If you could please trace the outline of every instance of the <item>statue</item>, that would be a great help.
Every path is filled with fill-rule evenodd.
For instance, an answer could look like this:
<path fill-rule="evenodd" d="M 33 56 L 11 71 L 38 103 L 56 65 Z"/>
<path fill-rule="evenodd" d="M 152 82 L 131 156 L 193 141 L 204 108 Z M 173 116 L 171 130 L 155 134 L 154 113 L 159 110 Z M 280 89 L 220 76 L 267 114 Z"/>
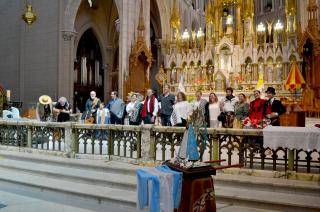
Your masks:
<path fill-rule="evenodd" d="M 201 110 L 197 108 L 196 110 L 193 110 L 192 114 L 189 120 L 188 121 L 188 127 L 185 132 L 182 140 L 180 148 L 178 154 L 178 158 L 180 159 L 184 159 L 188 161 L 197 161 L 202 158 L 204 151 L 206 147 L 206 142 L 208 139 L 206 129 L 206 125 L 205 118 Z M 198 148 L 198 144 L 197 140 L 199 134 L 200 140 L 200 145 L 199 143 L 200 150 L 200 154 L 199 156 Z M 204 130 L 200 130 L 201 127 L 204 127 Z"/>
<path fill-rule="evenodd" d="M 280 81 L 281 83 L 282 79 L 282 67 L 283 66 L 279 65 L 277 71 L 277 77 L 278 81 Z"/>
<path fill-rule="evenodd" d="M 272 77 L 273 73 L 272 75 L 272 71 L 271 67 L 268 67 L 268 82 L 272 82 L 273 78 Z"/>
<path fill-rule="evenodd" d="M 251 79 L 252 71 L 250 66 L 249 63 L 246 67 L 246 74 L 247 82 L 249 82 L 253 79 Z"/>

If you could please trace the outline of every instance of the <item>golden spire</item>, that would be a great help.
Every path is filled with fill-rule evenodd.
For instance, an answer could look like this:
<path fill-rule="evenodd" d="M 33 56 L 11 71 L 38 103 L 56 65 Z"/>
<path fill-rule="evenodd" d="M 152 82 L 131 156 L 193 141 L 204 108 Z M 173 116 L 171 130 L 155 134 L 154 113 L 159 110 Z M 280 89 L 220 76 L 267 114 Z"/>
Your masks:
<path fill-rule="evenodd" d="M 145 29 L 144 21 L 143 12 L 143 0 L 141 0 L 140 12 L 139 16 L 139 20 L 138 27 L 137 26 L 138 31 L 144 31 Z"/>
<path fill-rule="evenodd" d="M 206 13 L 206 23 L 209 24 L 213 24 L 214 19 L 212 7 L 212 2 L 213 1 L 209 0 L 207 4 Z"/>
<path fill-rule="evenodd" d="M 173 28 L 178 29 L 179 31 L 180 27 L 180 23 L 181 25 L 180 19 L 180 15 L 179 11 L 176 6 L 176 0 L 174 0 L 173 5 L 173 7 L 170 19 L 170 27 Z"/>
<path fill-rule="evenodd" d="M 309 3 L 307 7 L 308 15 L 309 19 L 308 20 L 308 26 L 310 29 L 314 34 L 318 34 L 317 12 L 318 8 L 316 0 L 309 0 Z"/>
<path fill-rule="evenodd" d="M 247 18 L 253 18 L 254 14 L 254 4 L 253 0 L 245 0 L 244 3 L 244 17 Z"/>

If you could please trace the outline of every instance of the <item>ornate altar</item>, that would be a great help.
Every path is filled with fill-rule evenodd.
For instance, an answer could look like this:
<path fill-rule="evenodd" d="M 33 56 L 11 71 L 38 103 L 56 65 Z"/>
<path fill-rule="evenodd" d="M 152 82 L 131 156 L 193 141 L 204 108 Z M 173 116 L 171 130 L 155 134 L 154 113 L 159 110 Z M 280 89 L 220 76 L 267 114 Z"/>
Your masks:
<path fill-rule="evenodd" d="M 292 63 L 295 62 L 301 67 L 300 57 L 296 49 L 297 40 L 296 11 L 296 0 L 290 0 L 286 5 L 286 26 L 279 20 L 274 20 L 267 23 L 257 23 L 256 27 L 253 22 L 254 14 L 254 0 L 209 0 L 206 8 L 205 15 L 206 21 L 205 32 L 201 27 L 191 30 L 186 28 L 183 32 L 180 32 L 181 26 L 180 13 L 176 1 L 173 2 L 173 7 L 170 22 L 171 32 L 164 40 L 164 47 L 165 51 L 164 62 L 164 73 L 166 77 L 163 84 L 167 83 L 171 85 L 172 91 L 176 92 L 183 86 L 186 93 L 192 94 L 197 90 L 201 90 L 208 93 L 211 91 L 218 92 L 224 92 L 225 88 L 230 86 L 237 90 L 244 92 L 256 89 L 263 90 L 270 86 L 275 87 L 278 94 L 284 93 L 283 83 L 287 77 Z"/>

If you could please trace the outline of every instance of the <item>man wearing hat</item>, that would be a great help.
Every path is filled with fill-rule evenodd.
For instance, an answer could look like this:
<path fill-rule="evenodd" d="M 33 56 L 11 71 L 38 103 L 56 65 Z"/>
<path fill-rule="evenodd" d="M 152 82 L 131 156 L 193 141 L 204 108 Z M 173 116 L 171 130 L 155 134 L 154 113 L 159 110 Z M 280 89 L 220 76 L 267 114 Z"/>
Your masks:
<path fill-rule="evenodd" d="M 46 122 L 51 121 L 52 117 L 52 99 L 47 95 L 43 95 L 39 97 L 39 101 L 37 105 L 36 114 L 37 114 L 37 118 L 39 121 Z"/>
<path fill-rule="evenodd" d="M 280 126 L 280 121 L 279 119 L 280 115 L 281 115 L 286 112 L 286 108 L 283 105 L 280 100 L 275 99 L 275 89 L 272 87 L 268 87 L 266 92 L 268 99 L 269 100 L 265 102 L 264 107 L 264 116 L 269 119 L 271 120 L 271 125 L 274 126 Z"/>

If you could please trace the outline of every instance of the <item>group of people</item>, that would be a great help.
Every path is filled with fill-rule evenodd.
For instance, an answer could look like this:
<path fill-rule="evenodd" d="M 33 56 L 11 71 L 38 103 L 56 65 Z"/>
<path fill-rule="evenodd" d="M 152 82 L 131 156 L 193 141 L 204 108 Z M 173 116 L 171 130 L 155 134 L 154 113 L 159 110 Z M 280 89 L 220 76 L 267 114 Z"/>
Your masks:
<path fill-rule="evenodd" d="M 244 120 L 248 118 L 251 120 L 259 120 L 268 119 L 273 126 L 280 126 L 279 116 L 284 113 L 286 109 L 279 100 L 275 99 L 275 88 L 269 87 L 266 92 L 268 100 L 262 99 L 259 89 L 254 91 L 255 100 L 248 102 L 245 94 L 241 93 L 236 96 L 233 95 L 233 89 L 229 87 L 226 90 L 226 96 L 219 100 L 216 94 L 212 92 L 209 96 L 209 101 L 202 97 L 202 93 L 200 90 L 196 91 L 194 102 L 188 103 L 186 96 L 183 92 L 178 92 L 176 96 L 171 93 L 169 85 L 165 85 L 162 94 L 157 98 L 152 89 L 147 89 L 147 94 L 143 101 L 139 100 L 137 92 L 130 95 L 130 103 L 126 104 L 119 96 L 117 91 L 111 91 L 111 100 L 106 104 L 97 97 L 95 91 L 90 91 L 90 97 L 87 101 L 81 118 L 84 123 L 109 124 L 123 124 L 127 115 L 130 125 L 139 125 L 143 122 L 145 124 L 155 124 L 157 117 L 160 117 L 162 126 L 186 126 L 188 119 L 192 112 L 197 108 L 202 112 L 208 127 L 216 128 L 221 126 L 225 128 L 242 128 Z M 43 105 L 39 118 L 42 121 L 50 121 L 49 115 L 51 111 L 56 114 L 58 122 L 62 122 L 69 121 L 72 110 L 70 105 L 65 97 L 60 97 L 57 103 L 51 106 L 52 99 L 46 95 L 40 97 L 39 103 Z"/>

